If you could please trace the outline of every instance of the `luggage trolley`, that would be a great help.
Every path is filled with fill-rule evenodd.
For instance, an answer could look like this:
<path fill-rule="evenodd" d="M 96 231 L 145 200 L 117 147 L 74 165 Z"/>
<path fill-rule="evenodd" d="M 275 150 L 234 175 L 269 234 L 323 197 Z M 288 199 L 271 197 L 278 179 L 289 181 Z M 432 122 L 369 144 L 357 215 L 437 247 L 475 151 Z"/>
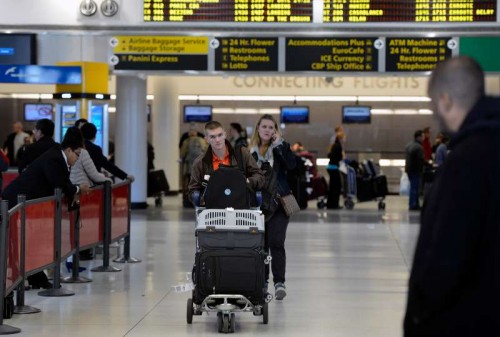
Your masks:
<path fill-rule="evenodd" d="M 265 223 L 264 216 L 259 209 L 242 210 L 229 208 L 225 209 L 206 209 L 199 206 L 199 194 L 195 193 L 194 197 L 196 208 L 196 260 L 192 275 L 194 286 L 192 297 L 187 300 L 187 323 L 192 324 L 193 316 L 212 312 L 217 313 L 217 322 L 218 332 L 227 333 L 235 332 L 235 313 L 240 312 L 252 312 L 254 316 L 262 316 L 264 324 L 268 324 L 269 317 L 268 304 L 274 297 L 267 292 L 264 282 L 264 272 L 265 264 L 270 264 L 271 256 L 264 251 L 264 241 Z M 257 291 L 247 284 L 234 281 L 249 278 L 251 283 L 255 283 Z M 253 274 L 257 275 L 257 279 L 251 280 Z M 258 193 L 257 199 L 262 200 Z M 250 277 L 244 277 L 247 272 Z M 251 271 L 253 265 L 255 270 Z M 240 286 L 245 289 L 238 289 Z"/>

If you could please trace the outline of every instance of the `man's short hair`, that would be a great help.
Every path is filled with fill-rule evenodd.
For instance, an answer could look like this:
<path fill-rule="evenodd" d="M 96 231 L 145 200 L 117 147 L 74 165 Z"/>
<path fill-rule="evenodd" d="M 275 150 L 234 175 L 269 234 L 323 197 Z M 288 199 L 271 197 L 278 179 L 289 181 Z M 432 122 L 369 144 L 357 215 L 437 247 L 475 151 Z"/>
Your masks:
<path fill-rule="evenodd" d="M 343 131 L 343 127 L 341 125 L 336 127 L 335 127 L 334 131 L 336 132 L 334 133 L 337 133 L 341 131 L 342 129 Z"/>
<path fill-rule="evenodd" d="M 455 101 L 465 109 L 470 110 L 476 103 L 479 99 L 485 95 L 485 84 L 484 73 L 480 65 L 472 58 L 465 56 L 461 56 L 452 58 L 437 65 L 430 78 L 428 88 L 428 94 L 433 100 L 444 94 L 448 94 L 451 99 Z"/>
<path fill-rule="evenodd" d="M 207 123 L 206 123 L 204 127 L 205 133 L 206 134 L 208 130 L 214 130 L 218 128 L 223 128 L 221 123 L 220 123 L 217 121 L 211 121 Z"/>
<path fill-rule="evenodd" d="M 81 131 L 76 127 L 72 127 L 68 128 L 61 143 L 61 147 L 63 150 L 67 148 L 71 148 L 73 150 L 84 147 L 83 146 L 83 139 Z"/>
<path fill-rule="evenodd" d="M 422 130 L 418 130 L 416 131 L 415 131 L 414 135 L 414 139 L 416 139 L 422 136 L 423 136 L 423 132 Z"/>
<path fill-rule="evenodd" d="M 92 140 L 96 137 L 97 131 L 97 130 L 96 126 L 92 123 L 87 123 L 83 125 L 82 125 L 80 129 L 83 137 L 86 140 Z"/>
<path fill-rule="evenodd" d="M 54 134 L 54 123 L 50 120 L 45 118 L 37 121 L 35 127 L 38 130 L 40 130 L 44 137 L 52 138 Z"/>

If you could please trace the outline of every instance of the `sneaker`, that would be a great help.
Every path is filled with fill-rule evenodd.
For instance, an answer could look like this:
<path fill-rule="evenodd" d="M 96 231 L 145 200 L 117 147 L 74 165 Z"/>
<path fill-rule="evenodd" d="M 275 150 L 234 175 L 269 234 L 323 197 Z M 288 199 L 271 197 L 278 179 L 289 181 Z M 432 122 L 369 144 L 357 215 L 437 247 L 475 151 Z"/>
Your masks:
<path fill-rule="evenodd" d="M 275 286 L 275 299 L 278 300 L 283 300 L 286 296 L 287 295 L 286 290 L 284 283 L 276 283 Z"/>

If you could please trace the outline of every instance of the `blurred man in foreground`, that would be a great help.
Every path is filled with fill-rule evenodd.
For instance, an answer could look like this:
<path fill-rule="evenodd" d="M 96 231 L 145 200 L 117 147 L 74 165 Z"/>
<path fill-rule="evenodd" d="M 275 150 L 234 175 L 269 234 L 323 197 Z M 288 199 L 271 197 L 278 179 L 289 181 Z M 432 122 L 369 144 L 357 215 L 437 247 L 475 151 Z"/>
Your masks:
<path fill-rule="evenodd" d="M 458 57 L 439 64 L 431 76 L 428 91 L 433 103 L 435 113 L 444 128 L 452 134 L 451 151 L 432 185 L 421 216 L 421 228 L 414 259 L 409 285 L 408 301 L 404 327 L 406 337 L 421 336 L 457 337 L 464 336 L 498 336 L 500 332 L 500 173 L 500 99 L 485 96 L 484 74 L 479 65 L 469 57 Z"/>

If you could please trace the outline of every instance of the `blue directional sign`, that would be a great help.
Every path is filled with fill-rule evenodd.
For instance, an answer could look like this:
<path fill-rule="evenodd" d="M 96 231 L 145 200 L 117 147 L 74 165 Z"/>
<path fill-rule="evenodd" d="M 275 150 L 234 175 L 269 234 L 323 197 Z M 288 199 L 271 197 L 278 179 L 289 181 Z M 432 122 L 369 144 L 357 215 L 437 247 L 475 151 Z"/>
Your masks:
<path fill-rule="evenodd" d="M 0 83 L 16 83 L 39 84 L 82 84 L 82 71 L 80 66 L 50 66 L 28 65 L 0 65 Z"/>

